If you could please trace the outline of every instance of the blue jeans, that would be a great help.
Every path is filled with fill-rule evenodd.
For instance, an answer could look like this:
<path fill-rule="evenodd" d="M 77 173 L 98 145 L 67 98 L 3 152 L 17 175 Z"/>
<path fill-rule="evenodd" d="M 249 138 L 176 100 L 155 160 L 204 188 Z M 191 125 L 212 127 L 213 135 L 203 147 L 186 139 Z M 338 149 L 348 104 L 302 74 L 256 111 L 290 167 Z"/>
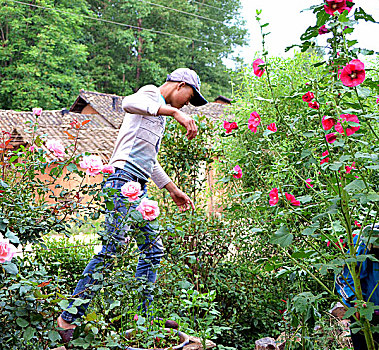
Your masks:
<path fill-rule="evenodd" d="M 92 276 L 94 272 L 102 272 L 112 266 L 111 260 L 116 253 L 117 246 L 125 243 L 125 234 L 130 229 L 124 222 L 125 216 L 130 209 L 135 209 L 137 205 L 133 204 L 129 207 L 127 199 L 122 195 L 120 190 L 123 185 L 130 181 L 136 181 L 141 183 L 144 195 L 147 195 L 146 183 L 135 176 L 121 169 L 116 169 L 116 172 L 110 176 L 104 184 L 102 189 L 112 188 L 118 190 L 113 198 L 114 208 L 111 210 L 107 210 L 107 214 L 105 222 L 108 235 L 108 240 L 99 253 L 93 257 L 85 269 L 72 295 L 74 298 L 87 299 L 91 300 L 95 294 L 91 287 L 100 282 Z M 140 254 L 137 266 L 135 277 L 145 281 L 149 284 L 155 282 L 157 277 L 156 271 L 163 255 L 163 246 L 161 238 L 148 222 L 145 226 L 139 228 L 142 232 L 145 240 L 143 244 L 137 244 Z M 71 323 L 79 317 L 83 316 L 90 302 L 77 306 L 77 313 L 73 314 L 65 311 L 60 315 L 64 320 Z M 143 300 L 143 307 L 146 308 L 146 299 L 150 304 L 152 297 L 147 288 Z M 73 300 L 68 307 L 70 309 L 73 305 Z"/>

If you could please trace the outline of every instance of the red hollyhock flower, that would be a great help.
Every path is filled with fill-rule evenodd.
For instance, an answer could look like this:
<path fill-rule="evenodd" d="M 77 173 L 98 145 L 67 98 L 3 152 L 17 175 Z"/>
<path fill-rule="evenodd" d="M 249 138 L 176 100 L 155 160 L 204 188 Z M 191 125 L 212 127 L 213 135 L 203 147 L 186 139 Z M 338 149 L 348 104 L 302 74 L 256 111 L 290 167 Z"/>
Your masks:
<path fill-rule="evenodd" d="M 351 9 L 347 6 L 346 1 L 347 0 L 326 0 L 326 4 L 323 6 L 327 14 L 333 15 L 335 11 L 339 11 L 337 12 L 341 13 L 345 10 L 351 11 L 349 10 Z"/>
<path fill-rule="evenodd" d="M 309 178 L 305 180 L 306 184 L 306 187 L 309 188 L 313 187 L 312 183 L 311 185 L 312 179 Z"/>
<path fill-rule="evenodd" d="M 323 158 L 320 162 L 320 164 L 328 163 L 330 159 L 331 158 L 325 156 L 327 156 L 329 155 L 329 153 L 330 152 L 326 151 L 322 153 L 322 157 L 324 157 L 326 158 Z"/>
<path fill-rule="evenodd" d="M 274 188 L 270 191 L 269 196 L 270 197 L 269 204 L 271 206 L 275 206 L 278 202 L 279 201 L 278 188 Z"/>
<path fill-rule="evenodd" d="M 238 179 L 242 177 L 242 171 L 239 165 L 236 165 L 233 169 L 234 172 L 233 177 Z"/>
<path fill-rule="evenodd" d="M 354 122 L 359 124 L 359 120 L 357 116 L 356 115 L 348 114 L 342 114 L 344 115 L 340 115 L 340 119 L 338 121 L 335 126 L 335 130 L 341 134 L 346 134 L 344 135 L 349 136 L 353 134 L 360 129 L 360 126 L 351 126 L 347 127 L 344 131 L 344 126 L 343 128 L 342 123 L 349 122 Z"/>
<path fill-rule="evenodd" d="M 340 76 L 341 82 L 342 80 L 343 85 L 350 87 L 353 87 L 358 85 L 362 83 L 365 79 L 365 74 L 364 65 L 360 60 L 356 59 L 351 61 L 342 69 Z"/>
<path fill-rule="evenodd" d="M 322 125 L 324 130 L 327 131 L 331 129 L 336 123 L 336 120 L 333 118 L 325 116 L 323 116 L 322 119 Z"/>
<path fill-rule="evenodd" d="M 289 193 L 285 192 L 285 195 L 287 199 L 291 204 L 291 205 L 296 206 L 300 206 L 300 201 L 296 200 L 295 196 Z"/>
<path fill-rule="evenodd" d="M 236 122 L 228 123 L 230 122 L 224 121 L 223 123 L 223 127 L 225 130 L 226 134 L 228 134 L 232 132 L 232 130 L 237 129 L 238 129 L 238 126 Z"/>
<path fill-rule="evenodd" d="M 316 101 L 312 102 L 309 102 L 308 105 L 310 108 L 318 110 L 320 107 L 319 103 Z"/>
<path fill-rule="evenodd" d="M 323 26 L 321 26 L 318 30 L 319 35 L 322 35 L 328 33 L 329 31 L 324 24 Z"/>
<path fill-rule="evenodd" d="M 273 132 L 277 132 L 277 128 L 275 123 L 272 123 L 268 125 L 267 128 L 269 130 Z"/>
<path fill-rule="evenodd" d="M 254 73 L 257 77 L 261 77 L 265 71 L 266 70 L 261 67 L 258 66 L 263 65 L 266 63 L 261 59 L 256 59 L 253 63 L 253 69 Z"/>
<path fill-rule="evenodd" d="M 355 162 L 353 162 L 350 168 L 350 166 L 345 166 L 346 173 L 349 174 L 350 174 L 353 169 L 355 169 Z"/>
<path fill-rule="evenodd" d="M 313 93 L 308 91 L 307 93 L 302 96 L 302 100 L 305 102 L 309 102 L 307 103 L 311 102 L 314 97 L 314 94 Z"/>
<path fill-rule="evenodd" d="M 248 121 L 248 127 L 252 132 L 256 133 L 257 131 L 257 127 L 259 126 L 261 119 L 258 113 L 254 111 L 255 112 L 252 112 Z"/>
<path fill-rule="evenodd" d="M 324 137 L 326 137 L 326 141 L 329 143 L 334 143 L 336 141 L 337 137 L 335 133 L 332 133 L 328 134 Z"/>

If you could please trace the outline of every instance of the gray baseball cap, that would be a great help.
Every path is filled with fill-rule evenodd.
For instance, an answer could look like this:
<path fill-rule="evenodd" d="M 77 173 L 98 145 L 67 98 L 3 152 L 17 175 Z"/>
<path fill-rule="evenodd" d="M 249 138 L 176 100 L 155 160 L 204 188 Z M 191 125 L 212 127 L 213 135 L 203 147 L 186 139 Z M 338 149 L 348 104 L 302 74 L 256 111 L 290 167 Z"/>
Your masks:
<path fill-rule="evenodd" d="M 207 104 L 208 102 L 202 95 L 200 92 L 200 87 L 201 83 L 199 77 L 195 71 L 188 68 L 179 68 L 174 71 L 171 74 L 167 75 L 167 81 L 180 82 L 184 82 L 192 87 L 194 91 L 194 97 L 190 101 L 191 104 L 195 106 L 201 106 Z"/>

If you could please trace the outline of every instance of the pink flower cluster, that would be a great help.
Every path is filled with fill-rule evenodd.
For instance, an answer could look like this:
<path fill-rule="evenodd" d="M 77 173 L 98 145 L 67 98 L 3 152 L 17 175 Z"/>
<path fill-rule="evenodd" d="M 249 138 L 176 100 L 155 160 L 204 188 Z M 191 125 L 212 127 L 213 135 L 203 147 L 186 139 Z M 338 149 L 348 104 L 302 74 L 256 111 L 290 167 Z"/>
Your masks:
<path fill-rule="evenodd" d="M 365 74 L 364 63 L 357 59 L 354 59 L 349 62 L 340 72 L 340 78 L 343 85 L 350 87 L 354 87 L 361 84 L 365 79 Z"/>
<path fill-rule="evenodd" d="M 58 158 L 63 158 L 63 157 L 65 154 L 65 148 L 61 142 L 62 141 L 56 140 L 48 140 L 46 143 L 46 147 Z"/>
<path fill-rule="evenodd" d="M 337 132 L 343 135 L 350 136 L 356 132 L 360 129 L 360 125 L 352 126 L 348 125 L 349 122 L 351 122 L 359 124 L 359 120 L 356 115 L 348 114 L 340 115 L 337 121 L 334 118 L 325 116 L 322 119 L 322 125 L 324 130 L 327 131 L 334 127 Z M 337 137 L 336 133 L 330 133 L 326 135 L 326 139 L 328 143 L 332 143 L 336 141 Z"/>
<path fill-rule="evenodd" d="M 266 64 L 265 63 L 262 59 L 256 59 L 253 63 L 253 69 L 254 73 L 257 77 L 261 77 L 264 74 L 265 70 L 262 66 Z"/>
<path fill-rule="evenodd" d="M 337 10 L 340 14 L 345 10 L 347 10 L 349 12 L 351 8 L 347 6 L 347 1 L 345 0 L 326 0 L 326 4 L 324 6 L 325 12 L 331 15 L 333 15 Z"/>
<path fill-rule="evenodd" d="M 0 238 L 0 263 L 3 263 L 7 261 L 11 261 L 17 250 L 15 246 L 10 243 L 9 239 Z"/>
<path fill-rule="evenodd" d="M 308 105 L 310 108 L 318 110 L 320 107 L 319 103 L 316 101 L 311 102 L 314 98 L 314 93 L 313 93 L 309 91 L 301 97 L 303 101 L 308 103 Z"/>
<path fill-rule="evenodd" d="M 124 196 L 131 202 L 138 200 L 139 198 L 143 193 L 141 189 L 141 184 L 137 182 L 131 181 L 129 182 L 128 182 L 121 187 L 121 192 L 123 196 Z"/>
<path fill-rule="evenodd" d="M 115 171 L 114 167 L 110 165 L 106 165 L 104 166 L 102 161 L 100 157 L 96 155 L 92 155 L 88 156 L 83 156 L 83 160 L 79 162 L 79 164 L 82 169 L 86 169 L 86 174 L 88 175 L 95 176 L 99 174 L 101 172 L 111 174 Z"/>
<path fill-rule="evenodd" d="M 273 188 L 269 193 L 269 205 L 271 206 L 275 206 L 279 201 L 279 193 L 278 188 Z M 288 201 L 289 201 L 291 205 L 296 206 L 300 206 L 300 201 L 296 200 L 295 196 L 292 194 L 285 192 L 285 196 Z"/>
<path fill-rule="evenodd" d="M 142 215 L 144 220 L 152 221 L 153 220 L 159 216 L 160 212 L 157 202 L 146 198 L 143 198 L 138 206 L 137 206 L 136 210 L 140 212 Z"/>
<path fill-rule="evenodd" d="M 242 177 L 242 170 L 239 165 L 236 165 L 233 169 L 234 174 L 232 175 L 233 177 L 238 179 Z"/>
<path fill-rule="evenodd" d="M 236 122 L 232 122 L 232 123 L 225 121 L 223 123 L 223 127 L 225 130 L 226 134 L 227 134 L 231 133 L 234 129 L 238 129 L 238 126 Z"/>
<path fill-rule="evenodd" d="M 259 114 L 255 111 L 250 114 L 250 117 L 248 121 L 248 128 L 254 133 L 258 132 L 257 131 L 257 129 L 261 121 Z"/>

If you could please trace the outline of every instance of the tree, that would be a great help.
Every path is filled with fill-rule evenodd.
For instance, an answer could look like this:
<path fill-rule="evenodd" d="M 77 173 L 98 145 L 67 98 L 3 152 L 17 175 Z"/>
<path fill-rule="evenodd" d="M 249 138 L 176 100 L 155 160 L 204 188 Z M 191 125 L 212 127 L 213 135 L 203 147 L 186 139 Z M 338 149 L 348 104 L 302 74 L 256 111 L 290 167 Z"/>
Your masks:
<path fill-rule="evenodd" d="M 85 79 L 81 67 L 85 65 L 87 54 L 86 46 L 82 43 L 84 22 L 82 18 L 44 9 L 12 3 L 8 1 L 0 1 L 0 30 L 2 47 L 0 51 L 0 108 L 7 109 L 29 110 L 33 107 L 38 106 L 48 109 L 60 108 L 71 104 L 79 89 L 85 86 Z M 63 0 L 58 3 L 51 0 L 31 1 L 42 6 L 66 10 L 71 12 L 82 13 L 88 12 L 86 2 L 82 0 Z"/>

